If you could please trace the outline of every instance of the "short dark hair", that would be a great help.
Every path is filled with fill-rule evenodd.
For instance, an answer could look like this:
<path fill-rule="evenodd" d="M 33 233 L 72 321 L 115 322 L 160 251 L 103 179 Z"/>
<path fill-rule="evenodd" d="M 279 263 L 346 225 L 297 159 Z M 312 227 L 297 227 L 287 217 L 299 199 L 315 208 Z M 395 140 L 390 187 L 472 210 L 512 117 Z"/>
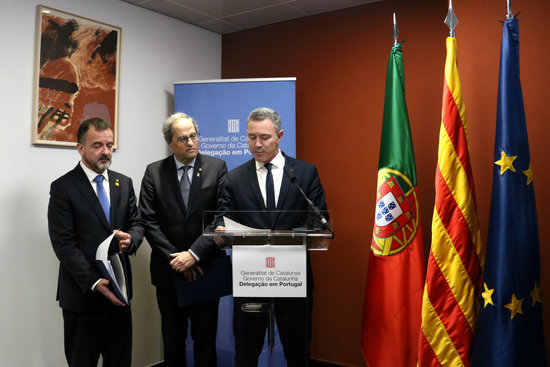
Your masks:
<path fill-rule="evenodd" d="M 90 126 L 94 126 L 95 130 L 101 131 L 108 130 L 108 129 L 112 130 L 111 124 L 107 122 L 100 118 L 91 118 L 86 120 L 81 123 L 78 129 L 77 136 L 77 143 L 84 144 L 86 137 L 88 131 Z"/>

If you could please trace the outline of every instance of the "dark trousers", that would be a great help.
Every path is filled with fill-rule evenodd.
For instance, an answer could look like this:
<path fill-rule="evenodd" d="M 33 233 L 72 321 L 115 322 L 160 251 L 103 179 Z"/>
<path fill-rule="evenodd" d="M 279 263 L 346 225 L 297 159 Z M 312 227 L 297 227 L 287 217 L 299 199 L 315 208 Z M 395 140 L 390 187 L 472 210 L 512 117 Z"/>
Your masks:
<path fill-rule="evenodd" d="M 273 310 L 276 322 L 288 367 L 301 367 L 308 366 L 309 360 L 309 345 L 311 337 L 311 298 L 275 298 Z M 258 363 L 258 358 L 263 347 L 266 331 L 269 321 L 269 314 L 265 312 L 259 313 L 243 312 L 240 307 L 245 303 L 270 303 L 270 299 L 264 298 L 234 298 L 234 310 L 233 329 L 235 337 L 235 367 L 256 367 Z"/>
<path fill-rule="evenodd" d="M 192 305 L 180 307 L 178 303 L 177 295 L 175 290 L 165 290 L 157 288 L 157 300 L 161 316 L 161 325 L 164 344 L 164 358 L 165 366 L 170 367 L 179 367 L 186 366 L 186 343 L 188 324 L 190 320 L 191 328 L 191 336 L 193 340 L 193 356 L 195 366 L 202 367 L 214 367 L 217 365 L 216 344 L 216 338 L 218 319 L 218 311 L 219 299 Z"/>
<path fill-rule="evenodd" d="M 74 312 L 63 310 L 65 354 L 69 367 L 96 367 L 101 353 L 104 367 L 130 367 L 131 363 L 132 343 L 132 335 L 131 312 L 130 306 L 122 307 L 114 306 L 106 301 L 91 312 Z"/>

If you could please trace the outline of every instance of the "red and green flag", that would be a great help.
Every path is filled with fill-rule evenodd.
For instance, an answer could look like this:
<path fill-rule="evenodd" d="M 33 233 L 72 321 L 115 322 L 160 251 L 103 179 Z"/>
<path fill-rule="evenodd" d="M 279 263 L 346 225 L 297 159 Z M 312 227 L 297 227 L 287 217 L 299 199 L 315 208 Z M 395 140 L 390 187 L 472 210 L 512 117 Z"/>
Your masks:
<path fill-rule="evenodd" d="M 424 258 L 415 162 L 405 95 L 404 70 L 401 43 L 392 48 L 388 64 L 378 173 L 375 218 L 365 293 L 361 342 L 364 358 L 369 367 L 415 367 L 417 362 L 418 335 L 421 319 L 421 306 L 424 281 Z"/>

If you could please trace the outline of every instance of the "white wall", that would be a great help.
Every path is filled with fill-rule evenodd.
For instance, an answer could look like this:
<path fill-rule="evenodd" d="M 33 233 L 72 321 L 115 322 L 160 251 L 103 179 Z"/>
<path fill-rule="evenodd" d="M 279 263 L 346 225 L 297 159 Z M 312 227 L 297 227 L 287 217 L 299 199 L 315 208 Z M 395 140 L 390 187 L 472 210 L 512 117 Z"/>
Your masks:
<path fill-rule="evenodd" d="M 3 1 L 0 14 L 1 32 L 0 94 L 1 124 L 4 134 L 0 148 L 1 175 L 0 184 L 0 285 L 3 294 L 0 303 L 0 366 L 65 366 L 61 311 L 55 299 L 58 264 L 48 237 L 46 216 L 50 182 L 75 166 L 80 157 L 75 149 L 35 146 L 31 145 L 32 109 L 36 6 L 40 4 L 121 27 L 122 31 L 121 77 L 120 81 L 119 148 L 114 156 L 112 168 L 134 178 L 134 187 L 137 194 L 146 163 L 165 157 L 167 153 L 160 130 L 161 123 L 172 110 L 172 81 L 220 78 L 221 62 L 221 36 L 117 0 L 45 0 L 39 3 L 31 0 Z M 133 366 L 146 366 L 162 360 L 161 341 L 158 312 L 149 273 L 149 246 L 145 241 L 133 262 L 135 296 L 132 307 L 134 327 Z"/>

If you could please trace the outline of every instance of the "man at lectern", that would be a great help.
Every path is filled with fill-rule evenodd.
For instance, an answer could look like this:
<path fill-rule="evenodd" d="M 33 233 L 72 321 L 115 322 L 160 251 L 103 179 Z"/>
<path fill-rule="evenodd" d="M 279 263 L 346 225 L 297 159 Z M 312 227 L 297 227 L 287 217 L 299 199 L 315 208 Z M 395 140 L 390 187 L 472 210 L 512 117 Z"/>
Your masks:
<path fill-rule="evenodd" d="M 197 123 L 185 113 L 177 113 L 167 118 L 162 127 L 164 139 L 173 154 L 161 160 L 148 165 L 142 181 L 139 204 L 143 217 L 147 224 L 146 237 L 152 249 L 150 266 L 152 282 L 156 286 L 157 301 L 161 315 L 161 325 L 164 344 L 164 366 L 186 366 L 186 344 L 188 321 L 191 325 L 195 366 L 208 367 L 217 365 L 216 340 L 219 298 L 190 304 L 180 307 L 174 277 L 175 272 L 182 273 L 190 281 L 196 279 L 202 271 L 202 263 L 217 256 L 225 256 L 225 252 L 218 248 L 213 242 L 201 237 L 203 229 L 203 212 L 217 210 L 227 169 L 226 163 L 221 159 L 199 154 L 199 133 Z"/>
<path fill-rule="evenodd" d="M 102 119 L 92 118 L 81 123 L 77 133 L 77 149 L 82 158 L 75 168 L 56 180 L 51 185 L 48 212 L 48 224 L 50 237 L 53 248 L 60 261 L 57 296 L 63 312 L 65 353 L 68 365 L 72 367 L 96 367 L 101 353 L 104 366 L 131 366 L 132 332 L 130 307 L 116 297 L 109 280 L 104 278 L 94 267 L 98 246 L 116 230 L 108 253 L 120 253 L 119 258 L 126 264 L 125 279 L 128 302 L 131 296 L 131 275 L 127 254 L 134 254 L 143 239 L 144 228 L 136 203 L 132 180 L 128 177 L 109 169 L 112 157 L 114 143 L 112 127 Z"/>
<path fill-rule="evenodd" d="M 234 212 L 232 218 L 246 226 L 257 228 L 284 229 L 291 229 L 305 225 L 303 215 L 295 214 L 299 211 L 308 211 L 310 207 L 300 192 L 300 187 L 316 207 L 326 211 L 325 194 L 316 168 L 312 164 L 289 157 L 278 148 L 284 132 L 281 128 L 281 117 L 277 112 L 269 108 L 262 107 L 254 110 L 249 114 L 247 121 L 248 146 L 254 158 L 228 173 L 224 187 L 221 211 L 229 213 L 235 211 L 264 211 L 268 210 L 287 211 L 295 211 L 294 214 L 269 216 L 238 212 Z M 309 345 L 311 330 L 311 316 L 313 281 L 308 255 L 307 260 L 307 298 L 276 298 L 274 311 L 278 329 L 288 366 L 302 367 L 309 365 Z M 235 366 L 257 366 L 258 358 L 263 346 L 268 320 L 268 313 L 257 313 L 243 312 L 240 307 L 247 302 L 262 302 L 257 298 L 235 298 L 234 315 L 235 354 Z M 225 229 L 223 225 L 216 228 L 221 231 Z"/>

